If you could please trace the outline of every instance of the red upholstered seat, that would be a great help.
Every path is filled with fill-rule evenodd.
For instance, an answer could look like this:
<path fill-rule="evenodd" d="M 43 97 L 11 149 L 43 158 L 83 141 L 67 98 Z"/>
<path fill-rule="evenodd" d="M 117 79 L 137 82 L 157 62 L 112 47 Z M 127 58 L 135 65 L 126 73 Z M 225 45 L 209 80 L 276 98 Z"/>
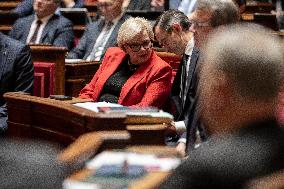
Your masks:
<path fill-rule="evenodd" d="M 167 52 L 156 52 L 158 56 L 169 64 L 172 68 L 173 69 L 172 82 L 173 84 L 173 81 L 176 75 L 177 71 L 178 70 L 181 59 L 181 56 L 171 53 Z"/>
<path fill-rule="evenodd" d="M 40 97 L 44 97 L 44 73 L 34 73 L 34 88 L 33 95 L 36 96 Z"/>
<path fill-rule="evenodd" d="M 35 77 L 34 86 L 34 90 L 33 94 L 34 96 L 47 97 L 54 94 L 55 74 L 55 65 L 54 63 L 42 62 L 34 62 L 34 72 Z"/>

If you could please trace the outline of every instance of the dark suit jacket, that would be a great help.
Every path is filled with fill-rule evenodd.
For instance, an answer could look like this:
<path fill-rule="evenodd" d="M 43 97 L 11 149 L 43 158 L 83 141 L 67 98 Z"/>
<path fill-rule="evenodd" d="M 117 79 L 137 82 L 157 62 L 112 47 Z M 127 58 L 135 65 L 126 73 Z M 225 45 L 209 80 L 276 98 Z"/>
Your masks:
<path fill-rule="evenodd" d="M 126 106 L 138 106 L 142 107 L 147 106 L 152 106 L 160 108 L 163 106 L 170 93 L 171 86 L 172 68 L 165 62 L 153 52 L 149 60 L 141 65 L 126 82 L 123 86 L 119 97 L 118 104 Z M 102 90 L 107 80 L 117 69 L 127 56 L 124 51 L 117 47 L 113 47 L 108 49 L 105 55 L 100 67 L 89 84 L 84 87 L 80 93 L 80 98 L 88 98 L 97 101 L 100 96 Z"/>
<path fill-rule="evenodd" d="M 187 111 L 191 105 L 196 94 L 196 88 L 197 82 L 196 69 L 198 61 L 199 55 L 199 50 L 195 47 L 192 52 L 192 53 L 190 61 L 189 72 L 188 81 L 189 83 L 187 91 L 187 96 L 184 104 L 185 104 L 183 108 L 182 104 L 182 100 L 179 95 L 180 95 L 181 90 L 183 90 L 180 85 L 181 81 L 182 69 L 182 62 L 181 62 L 178 70 L 174 80 L 171 92 L 171 98 L 175 106 L 177 111 L 175 117 L 176 121 L 184 120 L 186 116 L 185 115 Z"/>
<path fill-rule="evenodd" d="M 89 24 L 81 39 L 80 40 L 79 44 L 67 55 L 67 58 L 72 59 L 85 59 L 89 56 L 93 49 L 95 43 L 104 26 L 104 20 L 101 19 L 93 23 Z M 117 44 L 117 37 L 118 31 L 120 27 L 129 16 L 127 15 L 123 15 L 116 25 L 106 44 L 103 54 L 106 52 L 107 48 L 116 46 Z"/>
<path fill-rule="evenodd" d="M 7 128 L 6 119 L 7 121 L 7 112 L 5 102 L 3 95 L 6 92 L 21 91 L 29 93 L 32 93 L 34 76 L 34 70 L 30 52 L 29 48 L 21 43 L 4 35 L 0 33 L 0 92 L 0 132 Z"/>
<path fill-rule="evenodd" d="M 127 10 L 151 10 L 151 0 L 145 0 L 141 1 L 141 0 L 139 1 L 135 0 L 131 0 L 127 8 Z"/>
<path fill-rule="evenodd" d="M 46 44 L 50 44 L 55 46 L 59 46 L 66 47 L 70 50 L 73 46 L 74 42 L 74 38 L 73 25 L 71 21 L 62 16 L 61 16 L 54 14 L 49 20 L 44 29 L 40 40 L 40 43 Z M 31 15 L 26 17 L 18 19 L 13 26 L 13 29 L 10 31 L 9 36 L 22 42 L 25 43 L 29 33 L 31 26 L 32 23 L 35 17 L 35 15 Z"/>
<path fill-rule="evenodd" d="M 13 12 L 17 13 L 19 17 L 22 17 L 30 15 L 34 13 L 33 8 L 33 0 L 25 0 L 21 2 L 13 11 Z M 84 0 L 75 0 L 75 4 L 73 8 L 80 8 L 84 7 Z M 64 7 L 63 3 L 61 7 Z"/>
<path fill-rule="evenodd" d="M 243 184 L 244 184 L 251 179 L 273 173 L 284 168 L 284 129 L 279 126 L 274 118 L 254 123 L 245 126 L 238 132 L 228 136 L 228 135 L 212 138 L 191 153 L 188 159 L 185 160 L 169 177 L 169 179 L 162 184 L 158 189 L 168 189 L 177 188 L 181 189 L 190 188 L 200 189 L 211 188 L 228 189 L 243 188 Z"/>

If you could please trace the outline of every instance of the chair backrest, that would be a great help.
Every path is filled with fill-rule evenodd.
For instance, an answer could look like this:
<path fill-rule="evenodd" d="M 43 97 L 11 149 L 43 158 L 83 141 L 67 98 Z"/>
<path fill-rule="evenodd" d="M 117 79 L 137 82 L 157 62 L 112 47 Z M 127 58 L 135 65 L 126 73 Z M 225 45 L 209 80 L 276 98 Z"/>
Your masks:
<path fill-rule="evenodd" d="M 34 96 L 45 97 L 49 97 L 49 96 L 54 94 L 55 76 L 55 67 L 54 63 L 42 62 L 34 62 L 34 76 L 35 74 L 34 87 L 33 94 Z"/>
<path fill-rule="evenodd" d="M 173 53 L 165 52 L 156 52 L 159 57 L 165 61 L 171 66 L 173 70 L 173 74 L 172 81 L 173 83 L 174 77 L 175 77 L 181 61 L 181 56 L 177 55 Z"/>

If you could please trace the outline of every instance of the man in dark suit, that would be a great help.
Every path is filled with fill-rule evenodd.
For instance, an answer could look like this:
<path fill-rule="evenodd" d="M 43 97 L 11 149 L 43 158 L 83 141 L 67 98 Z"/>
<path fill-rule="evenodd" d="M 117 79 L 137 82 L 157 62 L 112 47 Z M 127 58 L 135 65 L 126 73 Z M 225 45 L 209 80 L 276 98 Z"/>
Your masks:
<path fill-rule="evenodd" d="M 182 127 L 181 132 L 185 131 L 185 119 L 189 116 L 186 116 L 187 110 L 192 106 L 193 100 L 196 94 L 196 88 L 197 80 L 196 73 L 199 54 L 199 50 L 194 47 L 193 31 L 190 28 L 191 24 L 188 18 L 185 14 L 180 11 L 176 10 L 170 10 L 163 13 L 157 20 L 154 28 L 156 37 L 159 43 L 168 51 L 183 56 L 182 60 L 179 67 L 178 71 L 174 80 L 171 92 L 171 98 L 176 108 L 175 122 L 174 126 L 178 129 Z M 182 155 L 185 150 L 177 150 L 182 151 Z M 179 142 L 185 143 L 184 140 Z"/>
<path fill-rule="evenodd" d="M 34 13 L 33 6 L 34 0 L 24 0 L 12 11 L 16 13 L 17 13 L 19 17 L 22 17 L 30 15 Z M 84 7 L 84 0 L 62 0 L 60 4 L 60 7 L 67 8 L 80 8 Z"/>
<path fill-rule="evenodd" d="M 259 26 L 253 25 L 246 26 L 236 25 L 229 26 L 217 29 L 213 35 L 211 35 L 201 57 L 202 63 L 199 86 L 200 92 L 198 104 L 199 111 L 203 122 L 211 136 L 208 141 L 192 152 L 188 158 L 170 175 L 168 180 L 161 185 L 159 189 L 174 188 L 203 188 L 243 188 L 247 182 L 251 179 L 257 178 L 284 169 L 284 130 L 277 122 L 275 118 L 279 101 L 278 97 L 283 85 L 283 65 L 284 67 L 283 47 L 279 40 L 270 34 L 271 31 L 267 31 Z"/>
<path fill-rule="evenodd" d="M 189 19 L 192 24 L 192 29 L 194 32 L 194 36 L 195 44 L 199 49 L 206 44 L 211 32 L 220 26 L 226 25 L 238 22 L 239 18 L 239 10 L 235 3 L 231 0 L 225 0 L 227 1 L 219 0 L 200 0 L 196 2 L 196 3 L 194 12 L 189 16 Z M 187 110 L 186 116 L 187 116 L 186 120 L 187 132 L 181 136 L 186 138 L 186 146 L 184 143 L 180 143 L 178 149 L 186 149 L 187 153 L 195 146 L 197 131 L 199 128 L 199 133 L 201 140 L 206 140 L 206 134 L 203 126 L 200 120 L 198 111 L 196 111 L 196 106 L 198 102 L 198 95 L 196 95 L 191 106 Z M 196 82 L 195 89 L 197 89 L 199 84 Z"/>
<path fill-rule="evenodd" d="M 189 18 L 188 22 L 192 23 L 190 31 L 194 33 L 194 44 L 195 48 L 199 48 L 206 43 L 208 35 L 216 28 L 221 25 L 231 24 L 238 21 L 239 17 L 239 12 L 237 6 L 230 0 L 226 1 L 218 0 L 201 0 L 197 1 L 195 10 Z M 192 78 L 191 82 L 187 77 L 186 81 L 190 82 L 189 88 L 185 97 L 185 104 L 180 114 L 183 115 L 182 117 L 186 126 L 186 133 L 183 133 L 179 142 L 177 149 L 182 155 L 185 155 L 185 151 L 189 151 L 193 147 L 196 140 L 196 133 L 198 128 L 200 134 L 201 140 L 205 140 L 205 132 L 203 127 L 200 121 L 198 113 L 196 110 L 196 105 L 198 101 L 198 95 L 196 95 L 196 91 L 198 87 L 198 69 L 194 68 L 194 71 L 190 73 L 193 74 L 190 78 Z M 164 39 L 157 36 L 162 32 L 158 30 L 160 27 L 156 27 L 157 40 L 162 42 L 165 47 L 170 46 L 174 46 L 168 49 L 171 53 L 176 51 L 172 48 L 178 49 L 182 47 L 181 43 L 176 43 L 175 40 L 180 38 L 181 39 L 185 39 L 181 34 L 175 35 L 171 32 L 165 33 Z M 182 86 L 178 80 L 178 73 L 175 79 L 178 83 L 176 85 L 174 81 L 172 94 L 178 95 L 182 89 L 177 87 Z M 171 19 L 166 18 L 165 16 L 164 20 L 170 22 L 174 26 L 178 22 L 176 14 L 172 14 Z M 180 103 L 175 103 L 178 109 Z M 198 57 L 194 60 L 198 62 Z M 199 63 L 195 63 L 198 68 Z M 177 121 L 183 120 L 179 118 Z M 173 44 L 177 44 L 175 47 Z M 193 66 L 190 62 L 191 67 Z M 178 96 L 175 98 L 178 99 Z"/>
<path fill-rule="evenodd" d="M 0 95 L 0 133 L 3 133 L 7 128 L 7 110 L 5 101 L 2 95 L 7 92 L 20 91 L 31 93 L 33 88 L 34 72 L 33 64 L 32 63 L 30 51 L 28 47 L 19 42 L 4 35 L 0 32 L 0 55 L 1 53 L 0 60 Z"/>
<path fill-rule="evenodd" d="M 119 29 L 122 24 L 129 16 L 123 14 L 122 9 L 123 0 L 99 0 L 97 5 L 100 12 L 103 17 L 97 21 L 89 25 L 81 38 L 79 43 L 67 56 L 68 59 L 76 59 L 93 60 L 100 61 L 104 54 L 107 48 L 110 47 L 116 46 L 117 42 L 117 34 Z"/>
<path fill-rule="evenodd" d="M 34 7 L 35 14 L 23 18 L 19 18 L 14 24 L 12 29 L 9 34 L 13 38 L 19 40 L 27 44 L 31 43 L 36 44 L 50 44 L 50 45 L 66 47 L 69 49 L 73 48 L 74 40 L 73 26 L 71 21 L 62 16 L 55 14 L 55 12 L 59 5 L 60 0 L 48 0 L 44 1 L 40 0 L 34 0 L 33 8 Z"/>

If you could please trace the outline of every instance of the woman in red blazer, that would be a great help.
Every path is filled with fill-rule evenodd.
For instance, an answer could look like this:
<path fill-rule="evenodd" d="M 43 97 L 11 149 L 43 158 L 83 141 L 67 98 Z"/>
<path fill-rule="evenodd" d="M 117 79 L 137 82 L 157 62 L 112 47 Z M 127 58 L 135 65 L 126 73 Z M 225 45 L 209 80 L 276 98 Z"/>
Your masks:
<path fill-rule="evenodd" d="M 83 88 L 80 93 L 80 98 L 88 98 L 94 101 L 105 101 L 120 104 L 126 106 L 138 106 L 136 107 L 152 106 L 162 108 L 169 95 L 171 87 L 172 69 L 169 65 L 156 55 L 152 48 L 152 41 L 154 37 L 151 25 L 143 18 L 129 18 L 120 28 L 117 39 L 119 47 L 115 47 L 109 48 L 106 52 L 101 65 L 90 83 Z"/>

